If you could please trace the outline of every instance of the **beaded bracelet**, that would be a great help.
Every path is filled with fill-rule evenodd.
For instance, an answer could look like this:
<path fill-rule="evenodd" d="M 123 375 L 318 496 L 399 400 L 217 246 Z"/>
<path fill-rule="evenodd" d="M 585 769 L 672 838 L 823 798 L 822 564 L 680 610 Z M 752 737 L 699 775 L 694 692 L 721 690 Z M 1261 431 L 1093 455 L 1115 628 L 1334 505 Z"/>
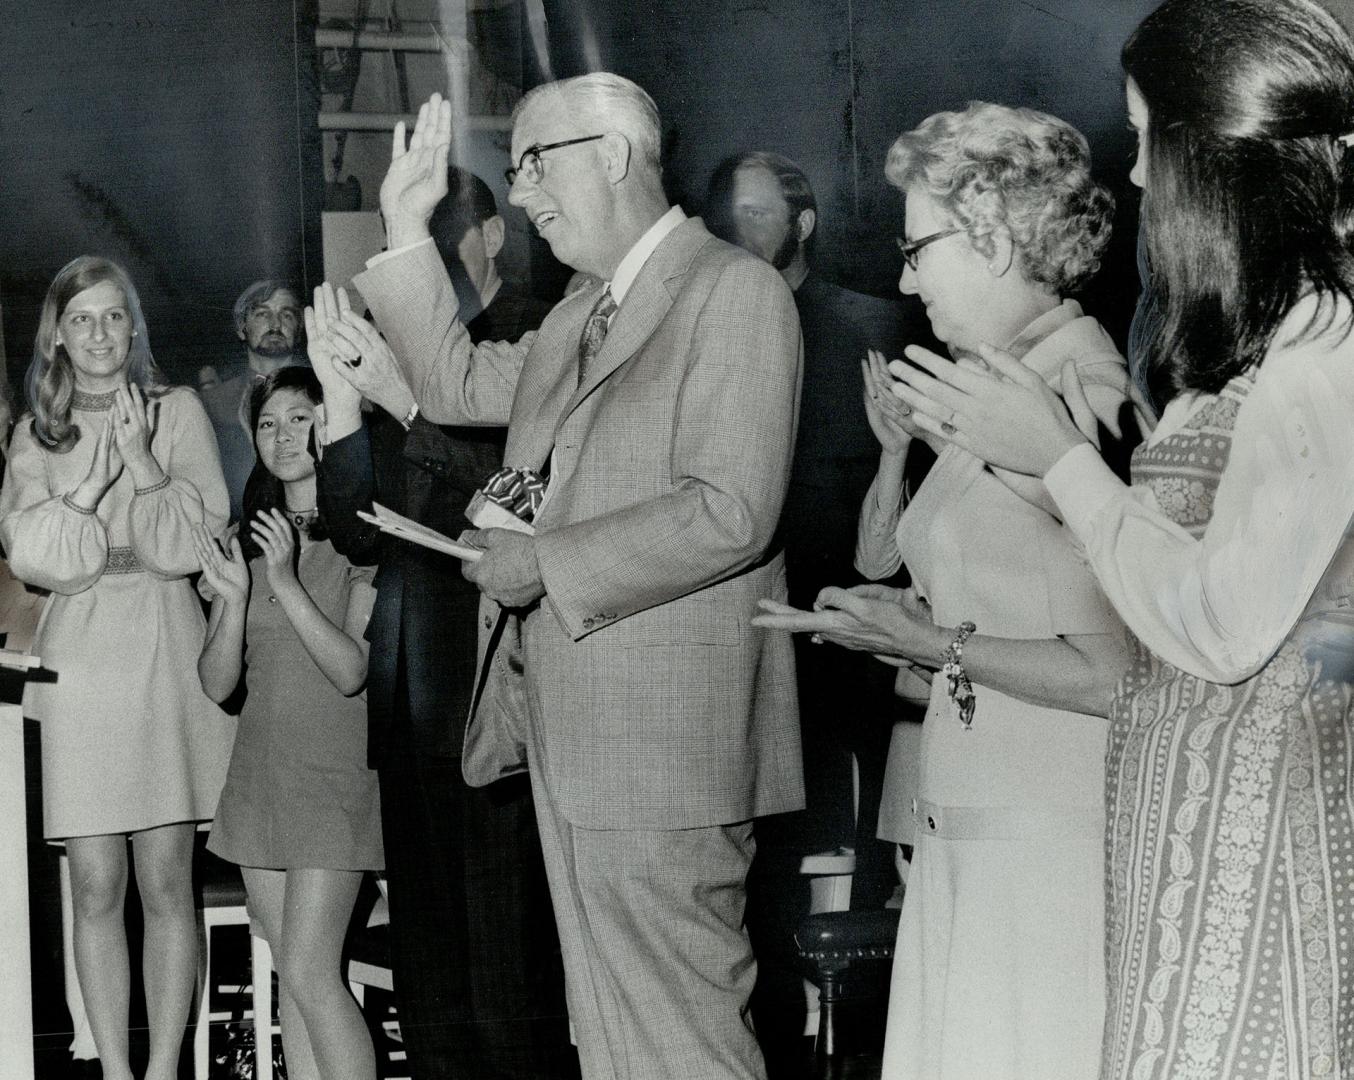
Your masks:
<path fill-rule="evenodd" d="M 971 730 L 976 701 L 971 683 L 962 663 L 963 645 L 976 630 L 976 625 L 971 621 L 965 621 L 958 626 L 954 638 L 942 656 L 940 672 L 946 678 L 948 696 L 958 707 L 961 722 L 966 730 Z"/>

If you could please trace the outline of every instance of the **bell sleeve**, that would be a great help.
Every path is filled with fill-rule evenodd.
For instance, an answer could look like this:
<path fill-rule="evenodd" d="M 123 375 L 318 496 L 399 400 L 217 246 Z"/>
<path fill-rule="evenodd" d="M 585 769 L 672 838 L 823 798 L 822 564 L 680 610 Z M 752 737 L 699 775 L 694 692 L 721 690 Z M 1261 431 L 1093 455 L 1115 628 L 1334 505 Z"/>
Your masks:
<path fill-rule="evenodd" d="M 152 487 L 135 489 L 128 513 L 128 541 L 140 563 L 151 573 L 164 578 L 183 577 L 199 569 L 192 536 L 192 527 L 203 524 L 211 535 L 220 535 L 228 522 L 229 504 L 214 433 L 206 413 L 195 392 L 180 387 L 161 397 L 161 418 L 152 449 L 166 477 Z"/>
<path fill-rule="evenodd" d="M 53 492 L 45 455 L 51 453 L 40 445 L 33 434 L 31 423 L 25 420 L 16 427 L 0 493 L 0 542 L 4 547 L 13 575 L 27 584 L 69 596 L 90 588 L 103 574 L 108 558 L 109 542 L 106 526 L 95 511 L 82 509 L 67 499 L 65 492 Z"/>

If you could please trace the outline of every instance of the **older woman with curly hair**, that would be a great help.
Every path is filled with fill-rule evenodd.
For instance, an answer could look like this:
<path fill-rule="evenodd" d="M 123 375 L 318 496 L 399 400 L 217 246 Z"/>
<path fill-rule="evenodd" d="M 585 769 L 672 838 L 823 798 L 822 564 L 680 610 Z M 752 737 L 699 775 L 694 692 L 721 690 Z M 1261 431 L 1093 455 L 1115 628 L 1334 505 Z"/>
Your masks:
<path fill-rule="evenodd" d="M 904 592 L 879 586 L 824 590 L 813 613 L 795 613 L 767 601 L 759 623 L 812 631 L 822 640 L 898 659 L 901 692 L 947 666 L 930 686 L 917 799 L 881 809 L 881 820 L 912 813 L 917 834 L 896 953 L 885 1056 L 885 1077 L 1081 1080 L 1096 1074 L 1104 1012 L 1103 913 L 1103 769 L 1109 700 L 1130 656 L 1121 625 L 1072 545 L 1039 483 L 993 470 L 947 440 L 922 434 L 892 390 L 881 356 L 866 362 L 866 408 L 882 447 L 879 471 L 862 509 L 856 566 L 871 579 L 887 577 L 905 561 L 914 585 Z M 1094 273 L 1110 231 L 1111 198 L 1091 179 L 1088 144 L 1069 124 L 1031 110 L 975 102 L 966 111 L 939 113 L 896 140 L 885 173 L 907 198 L 902 291 L 922 298 L 935 333 L 962 364 L 981 364 L 974 352 L 982 343 L 999 343 L 1055 387 L 1072 361 L 1098 416 L 1114 417 L 1128 397 L 1125 363 L 1099 325 L 1065 295 Z M 904 464 L 918 437 L 930 440 L 938 458 L 913 496 L 903 483 Z M 901 803 L 899 755 L 894 745 L 884 801 Z"/>

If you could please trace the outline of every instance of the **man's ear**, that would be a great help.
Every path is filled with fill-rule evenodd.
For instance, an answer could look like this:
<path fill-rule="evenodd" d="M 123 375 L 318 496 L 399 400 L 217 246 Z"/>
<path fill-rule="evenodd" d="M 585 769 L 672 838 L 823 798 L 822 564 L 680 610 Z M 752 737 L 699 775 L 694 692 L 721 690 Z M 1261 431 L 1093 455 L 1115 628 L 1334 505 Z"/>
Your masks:
<path fill-rule="evenodd" d="M 505 239 L 505 224 L 502 217 L 496 214 L 481 223 L 480 228 L 484 243 L 486 257 L 492 261 L 502 249 Z"/>
<path fill-rule="evenodd" d="M 613 184 L 618 183 L 627 176 L 630 168 L 632 149 L 629 138 L 618 132 L 609 132 L 602 139 L 602 151 L 608 180 Z"/>
<path fill-rule="evenodd" d="M 806 243 L 812 234 L 816 226 L 816 210 L 809 208 L 800 212 L 797 219 L 797 239 L 800 244 Z"/>
<path fill-rule="evenodd" d="M 244 327 L 237 327 L 237 337 L 242 341 L 247 341 L 247 336 Z"/>

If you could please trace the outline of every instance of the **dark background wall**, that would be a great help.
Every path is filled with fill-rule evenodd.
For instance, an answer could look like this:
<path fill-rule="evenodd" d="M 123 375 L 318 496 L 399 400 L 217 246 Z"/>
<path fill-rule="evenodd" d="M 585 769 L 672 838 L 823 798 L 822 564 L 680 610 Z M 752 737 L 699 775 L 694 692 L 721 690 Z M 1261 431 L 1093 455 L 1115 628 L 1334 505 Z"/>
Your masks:
<path fill-rule="evenodd" d="M 298 278 L 319 273 L 319 206 L 323 187 L 314 117 L 312 51 L 296 32 L 296 7 L 280 0 L 55 0 L 6 6 L 0 38 L 0 298 L 11 381 L 18 379 L 30 358 L 38 308 L 52 276 L 69 258 L 91 251 L 122 260 L 140 289 L 154 351 L 172 375 L 189 381 L 214 350 L 231 347 L 230 306 L 244 284 L 272 273 Z"/>
<path fill-rule="evenodd" d="M 1133 258 L 1138 194 L 1126 183 L 1133 141 L 1127 129 L 1118 54 L 1124 39 L 1157 0 L 1037 0 L 762 0 L 684 0 L 683 4 L 628 0 L 547 0 L 555 74 L 565 75 L 608 66 L 634 79 L 653 93 L 667 124 L 669 185 L 688 207 L 698 204 L 711 169 L 726 154 L 745 148 L 775 149 L 798 161 L 810 176 L 821 205 L 817 255 L 820 268 L 843 284 L 880 295 L 894 294 L 901 261 L 891 239 L 902 232 L 902 201 L 883 177 L 883 162 L 892 139 L 936 110 L 962 107 L 971 98 L 1031 106 L 1059 115 L 1081 129 L 1091 142 L 1097 173 L 1120 197 L 1116 244 L 1087 302 L 1121 338 L 1137 289 Z"/>
<path fill-rule="evenodd" d="M 0 188 L 0 298 L 11 381 L 26 367 L 41 297 L 55 269 L 75 254 L 96 250 L 125 261 L 142 292 L 154 348 L 172 375 L 187 380 L 218 351 L 233 349 L 228 308 L 244 283 L 276 272 L 313 286 L 319 274 L 318 220 L 324 182 L 314 118 L 318 105 L 310 31 L 321 7 L 278 0 L 83 0 L 11 7 L 0 42 L 0 149 L 6 166 Z M 934 111 L 978 98 L 1036 106 L 1066 117 L 1090 137 L 1099 174 L 1121 195 L 1118 240 L 1090 305 L 1121 333 L 1136 287 L 1131 256 L 1137 197 L 1125 185 L 1131 139 L 1125 129 L 1117 54 L 1125 35 L 1154 1 L 976 0 L 546 0 L 552 71 L 558 76 L 606 66 L 631 76 L 654 93 L 665 118 L 672 192 L 697 210 L 707 176 L 719 157 L 746 146 L 777 149 L 804 164 L 822 207 L 816 261 L 827 275 L 863 291 L 891 296 L 900 264 L 891 239 L 901 231 L 902 202 L 882 178 L 883 157 L 896 134 Z"/>

